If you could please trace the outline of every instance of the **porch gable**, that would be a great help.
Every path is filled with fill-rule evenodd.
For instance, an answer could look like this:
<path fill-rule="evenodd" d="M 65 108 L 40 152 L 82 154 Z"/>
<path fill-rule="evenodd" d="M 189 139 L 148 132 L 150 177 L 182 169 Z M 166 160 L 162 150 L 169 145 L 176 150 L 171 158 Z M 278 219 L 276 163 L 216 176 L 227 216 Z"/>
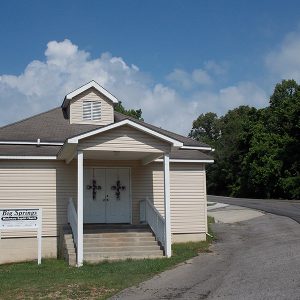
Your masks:
<path fill-rule="evenodd" d="M 78 150 L 95 151 L 109 151 L 132 152 L 139 152 L 162 153 L 167 152 L 168 154 L 171 150 L 171 146 L 169 142 L 163 141 L 159 139 L 127 125 L 122 126 L 102 133 L 97 134 L 79 141 L 78 146 Z"/>

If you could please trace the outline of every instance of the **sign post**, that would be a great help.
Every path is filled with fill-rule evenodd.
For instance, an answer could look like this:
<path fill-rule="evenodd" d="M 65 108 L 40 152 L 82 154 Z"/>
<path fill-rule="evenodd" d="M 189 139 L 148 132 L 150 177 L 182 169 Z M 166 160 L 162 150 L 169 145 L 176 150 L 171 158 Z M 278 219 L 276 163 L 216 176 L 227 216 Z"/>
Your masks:
<path fill-rule="evenodd" d="M 41 264 L 42 250 L 42 209 L 40 208 L 30 209 L 32 208 L 24 209 L 15 208 L 11 209 L 0 209 L 0 240 L 1 238 L 1 231 L 6 230 L 24 230 L 33 229 L 37 230 L 38 250 L 38 264 Z"/>

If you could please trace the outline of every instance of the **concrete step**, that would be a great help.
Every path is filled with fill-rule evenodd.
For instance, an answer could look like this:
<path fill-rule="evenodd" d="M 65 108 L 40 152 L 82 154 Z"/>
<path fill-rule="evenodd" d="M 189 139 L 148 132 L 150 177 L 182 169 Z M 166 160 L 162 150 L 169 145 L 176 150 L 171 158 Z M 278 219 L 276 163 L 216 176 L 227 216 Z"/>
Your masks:
<path fill-rule="evenodd" d="M 73 239 L 73 235 L 71 234 L 65 234 L 65 239 Z"/>
<path fill-rule="evenodd" d="M 98 233 L 84 234 L 83 237 L 84 240 L 88 238 L 109 238 L 113 239 L 126 238 L 154 238 L 154 236 L 149 232 L 131 232 L 127 233 Z"/>
<path fill-rule="evenodd" d="M 87 228 L 89 229 L 84 229 L 84 234 L 93 233 L 114 233 L 139 232 L 150 232 L 148 228 L 110 228 L 112 229 L 106 228 L 103 229 L 99 228 Z"/>
<path fill-rule="evenodd" d="M 135 260 L 152 259 L 162 258 L 165 256 L 161 255 L 150 255 L 146 257 L 140 256 L 136 256 L 130 255 L 132 256 L 122 256 L 106 258 L 88 259 L 84 259 L 85 262 L 91 264 L 97 264 L 97 263 L 109 260 L 110 261 L 117 261 L 131 259 Z"/>
<path fill-rule="evenodd" d="M 69 245 L 73 245 L 73 239 L 65 239 L 65 243 Z"/>
<path fill-rule="evenodd" d="M 117 259 L 135 258 L 140 257 L 140 258 L 157 257 L 162 257 L 163 255 L 163 251 L 159 250 L 155 250 L 141 251 L 136 250 L 134 251 L 128 251 L 108 252 L 101 252 L 97 253 L 89 252 L 84 252 L 84 260 L 87 261 L 91 261 Z"/>
<path fill-rule="evenodd" d="M 76 253 L 68 253 L 69 260 L 70 259 L 75 259 L 76 261 Z"/>
<path fill-rule="evenodd" d="M 148 229 L 149 231 L 149 227 L 148 225 L 140 224 L 135 225 L 129 224 L 84 224 L 84 229 L 94 228 L 107 229 Z"/>
<path fill-rule="evenodd" d="M 76 254 L 76 252 L 74 248 L 70 248 L 67 250 L 67 254 L 70 254 L 68 255 L 72 254 Z"/>
<path fill-rule="evenodd" d="M 132 246 L 128 246 L 122 247 L 118 246 L 112 247 L 114 246 L 109 247 L 97 246 L 93 246 L 85 245 L 84 248 L 84 252 L 91 253 L 109 252 L 113 253 L 118 252 L 123 252 L 142 251 L 148 251 L 156 250 L 160 250 L 160 248 L 157 244 L 147 245 L 135 246 L 137 245 Z"/>
<path fill-rule="evenodd" d="M 76 260 L 76 254 L 75 253 L 73 254 L 69 254 L 68 257 L 68 261 L 69 265 L 74 266 L 76 266 L 77 261 Z"/>
<path fill-rule="evenodd" d="M 128 240 L 124 239 L 120 241 L 121 240 L 115 240 L 109 239 L 103 240 L 105 239 L 92 239 L 84 242 L 84 246 L 92 246 L 97 247 L 95 246 L 104 247 L 117 247 L 136 246 L 141 246 L 156 245 L 157 247 L 157 241 L 154 240 L 156 239 L 142 239 L 144 240 L 138 239 L 130 239 Z"/>
<path fill-rule="evenodd" d="M 127 236 L 119 237 L 113 237 L 115 238 L 108 237 L 102 238 L 104 237 L 95 237 L 91 236 L 93 237 L 84 237 L 83 242 L 84 240 L 84 244 L 93 242 L 96 243 L 112 243 L 116 242 L 117 243 L 119 242 L 134 243 L 138 242 L 137 243 L 149 241 L 155 241 L 155 239 L 153 236 L 141 237 L 125 237 Z"/>

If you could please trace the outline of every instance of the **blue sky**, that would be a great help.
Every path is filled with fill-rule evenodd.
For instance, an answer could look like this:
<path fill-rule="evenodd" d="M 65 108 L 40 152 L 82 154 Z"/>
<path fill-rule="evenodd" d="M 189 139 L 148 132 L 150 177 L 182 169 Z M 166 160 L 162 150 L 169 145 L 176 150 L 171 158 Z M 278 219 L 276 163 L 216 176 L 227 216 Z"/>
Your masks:
<path fill-rule="evenodd" d="M 300 80 L 300 64 L 298 50 L 300 51 L 300 1 L 176 1 L 144 1 L 111 1 L 1 1 L 0 8 L 0 103 L 4 103 L 5 111 L 0 112 L 0 123 L 4 124 L 40 111 L 59 105 L 64 94 L 91 79 L 96 79 L 120 98 L 127 107 L 142 107 L 146 120 L 161 126 L 184 133 L 188 132 L 194 118 L 202 112 L 215 111 L 220 115 L 241 104 L 246 104 L 261 107 L 266 105 L 275 83 L 284 78 L 293 78 Z M 167 113 L 178 116 L 177 123 L 166 117 Z M 16 108 L 21 105 L 26 107 L 20 111 Z M 7 102 L 7 98 L 14 100 L 14 104 Z"/>

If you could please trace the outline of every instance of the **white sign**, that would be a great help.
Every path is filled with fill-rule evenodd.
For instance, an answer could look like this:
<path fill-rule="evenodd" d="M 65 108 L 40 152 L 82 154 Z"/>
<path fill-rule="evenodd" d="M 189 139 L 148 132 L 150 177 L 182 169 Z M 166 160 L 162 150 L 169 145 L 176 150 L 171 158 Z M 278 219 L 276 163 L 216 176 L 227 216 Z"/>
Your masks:
<path fill-rule="evenodd" d="M 16 228 L 25 229 L 31 229 L 29 228 L 37 229 L 39 226 L 40 210 L 38 209 L 0 209 L 0 228 L 3 229 L 18 229 Z"/>
<path fill-rule="evenodd" d="M 13 208 L 15 209 L 0 209 L 0 231 L 7 230 L 14 230 L 35 229 L 37 230 L 38 248 L 38 264 L 42 263 L 41 262 L 42 248 L 42 209 L 37 208 L 33 209 L 29 208 L 30 209 L 19 209 Z M 1 233 L 0 238 L 1 240 Z"/>

